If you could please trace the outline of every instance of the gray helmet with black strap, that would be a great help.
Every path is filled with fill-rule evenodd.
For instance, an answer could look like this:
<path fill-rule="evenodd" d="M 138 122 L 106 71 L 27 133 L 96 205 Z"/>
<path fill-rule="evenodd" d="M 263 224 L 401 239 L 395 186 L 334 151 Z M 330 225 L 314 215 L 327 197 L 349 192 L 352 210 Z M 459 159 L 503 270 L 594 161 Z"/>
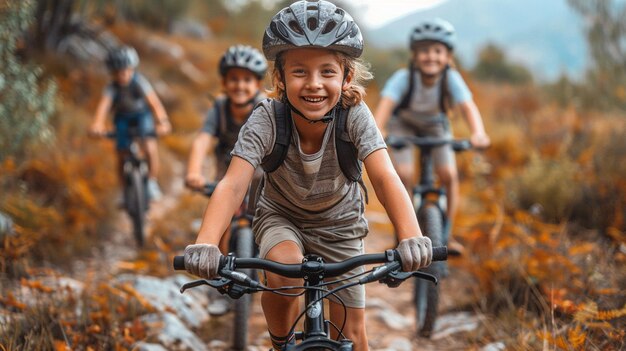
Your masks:
<path fill-rule="evenodd" d="M 138 66 L 139 62 L 139 58 L 137 53 L 135 49 L 129 46 L 121 46 L 110 51 L 106 59 L 106 64 L 109 70 L 116 71 L 128 68 L 134 68 Z"/>
<path fill-rule="evenodd" d="M 268 60 L 275 60 L 278 54 L 288 49 L 304 47 L 314 47 L 325 48 L 341 52 L 351 57 L 358 58 L 363 52 L 363 40 L 362 33 L 350 14 L 344 10 L 325 0 L 302 0 L 294 3 L 278 12 L 272 19 L 265 32 L 263 39 L 263 52 Z"/>
<path fill-rule="evenodd" d="M 433 18 L 435 19 L 425 20 L 415 27 L 410 37 L 410 45 L 411 49 L 414 49 L 416 44 L 426 41 L 434 41 L 439 42 L 447 46 L 449 50 L 453 50 L 456 43 L 456 34 L 453 25 L 447 21 L 439 18 Z"/>
<path fill-rule="evenodd" d="M 229 68 L 243 68 L 248 70 L 255 74 L 259 79 L 263 79 L 267 70 L 268 66 L 267 62 L 264 57 L 260 52 L 260 51 L 250 46 L 242 45 L 237 45 L 229 47 L 222 57 L 219 64 L 219 71 L 222 76 L 225 76 Z"/>

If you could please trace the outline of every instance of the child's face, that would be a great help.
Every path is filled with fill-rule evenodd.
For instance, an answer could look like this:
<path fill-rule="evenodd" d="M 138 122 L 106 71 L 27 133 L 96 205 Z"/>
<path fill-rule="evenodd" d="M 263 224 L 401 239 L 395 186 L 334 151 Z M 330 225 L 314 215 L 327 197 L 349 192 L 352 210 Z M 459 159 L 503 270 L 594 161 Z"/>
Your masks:
<path fill-rule="evenodd" d="M 301 48 L 285 51 L 283 72 L 286 88 L 282 87 L 285 91 L 289 102 L 309 119 L 319 119 L 325 116 L 338 102 L 341 96 L 342 90 L 349 82 L 349 76 L 344 81 L 343 68 L 337 55 L 330 50 L 311 48 Z"/>
<path fill-rule="evenodd" d="M 118 70 L 111 73 L 112 77 L 113 80 L 118 84 L 124 86 L 129 84 L 131 80 L 134 73 L 134 69 L 132 68 L 127 68 L 119 70 Z"/>
<path fill-rule="evenodd" d="M 233 103 L 239 105 L 247 104 L 259 92 L 261 85 L 261 81 L 249 70 L 241 68 L 229 68 L 227 71 L 222 81 L 223 88 L 225 93 L 231 101 Z"/>
<path fill-rule="evenodd" d="M 431 75 L 437 75 L 441 73 L 449 62 L 451 56 L 449 50 L 444 44 L 437 42 L 428 42 L 417 46 L 414 50 L 414 58 L 416 66 L 422 74 Z"/>

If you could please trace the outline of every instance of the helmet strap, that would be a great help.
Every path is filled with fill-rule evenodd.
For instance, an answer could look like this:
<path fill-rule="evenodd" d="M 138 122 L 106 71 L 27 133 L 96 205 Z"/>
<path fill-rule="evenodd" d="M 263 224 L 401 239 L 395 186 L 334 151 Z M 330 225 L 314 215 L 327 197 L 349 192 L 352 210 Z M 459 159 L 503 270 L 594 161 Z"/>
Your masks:
<path fill-rule="evenodd" d="M 304 119 L 310 124 L 314 124 L 317 123 L 322 122 L 326 124 L 330 123 L 334 118 L 335 116 L 334 112 L 335 108 L 331 109 L 329 113 L 325 116 L 320 119 L 315 120 L 307 117 L 290 103 L 288 99 L 286 99 L 286 102 L 289 107 L 291 111 L 295 112 L 295 114 Z"/>

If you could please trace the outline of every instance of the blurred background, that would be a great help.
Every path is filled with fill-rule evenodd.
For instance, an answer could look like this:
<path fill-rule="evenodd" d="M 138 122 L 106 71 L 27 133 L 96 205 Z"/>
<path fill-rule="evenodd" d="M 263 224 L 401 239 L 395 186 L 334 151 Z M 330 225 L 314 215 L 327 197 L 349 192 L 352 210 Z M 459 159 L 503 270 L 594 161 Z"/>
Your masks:
<path fill-rule="evenodd" d="M 8 350 L 127 350 L 157 345 L 170 349 L 190 350 L 225 349 L 223 332 L 230 321 L 200 313 L 189 317 L 172 305 L 180 279 L 170 269 L 171 257 L 193 242 L 207 199 L 183 189 L 183 177 L 191 142 L 221 85 L 217 65 L 225 49 L 238 42 L 260 48 L 263 32 L 272 15 L 292 1 L 266 0 L 0 0 L 0 348 Z M 458 156 L 462 200 L 454 234 L 466 244 L 468 255 L 451 261 L 452 275 L 444 284 L 444 313 L 465 312 L 474 324 L 430 341 L 417 339 L 408 327 L 397 329 L 383 322 L 380 341 L 372 341 L 374 350 L 426 349 L 431 350 L 624 350 L 626 335 L 626 48 L 626 2 L 621 0 L 385 0 L 346 0 L 334 2 L 349 11 L 363 29 L 366 48 L 364 56 L 376 77 L 368 84 L 367 104 L 374 110 L 383 84 L 395 70 L 408 65 L 408 33 L 421 18 L 441 17 L 455 25 L 459 43 L 455 63 L 471 89 L 493 144 L 488 150 Z M 162 162 L 161 183 L 167 197 L 151 208 L 149 245 L 143 250 L 135 249 L 125 216 L 115 206 L 113 189 L 117 189 L 113 143 L 91 139 L 86 135 L 98 101 L 109 77 L 103 62 L 108 50 L 122 43 L 136 47 L 141 59 L 139 69 L 154 86 L 171 119 L 174 133 L 159 140 Z M 393 234 L 381 206 L 374 199 L 367 210 L 373 236 L 389 237 Z M 167 324 L 166 312 L 182 320 L 176 346 L 167 343 L 172 337 L 152 319 Z M 258 336 L 252 347 L 267 349 L 262 317 L 256 316 Z M 470 135 L 462 117 L 450 116 L 457 137 Z M 389 337 L 403 338 L 405 346 L 390 346 Z M 394 305 L 382 313 L 394 316 Z M 155 290 L 174 295 L 155 296 Z M 367 323 L 379 321 L 372 313 Z"/>

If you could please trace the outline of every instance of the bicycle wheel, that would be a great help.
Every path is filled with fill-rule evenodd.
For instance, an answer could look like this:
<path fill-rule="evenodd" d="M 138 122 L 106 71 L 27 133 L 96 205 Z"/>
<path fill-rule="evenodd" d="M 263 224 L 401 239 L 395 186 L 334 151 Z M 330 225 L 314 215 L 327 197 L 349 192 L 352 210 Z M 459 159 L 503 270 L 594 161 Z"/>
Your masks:
<path fill-rule="evenodd" d="M 234 302 L 233 344 L 232 349 L 238 351 L 246 350 L 248 341 L 248 321 L 250 312 L 251 298 L 251 294 L 244 294 L 243 296 L 236 300 Z M 254 241 L 252 230 L 246 226 L 242 228 L 239 228 L 234 232 L 236 245 L 235 250 L 236 257 L 245 258 L 249 258 L 253 257 Z M 248 269 L 243 269 L 242 272 L 252 277 L 252 270 Z"/>
<path fill-rule="evenodd" d="M 145 235 L 145 218 L 147 206 L 146 191 L 146 185 L 140 169 L 135 167 L 128 175 L 128 183 L 126 187 L 126 208 L 131 220 L 133 228 L 133 233 L 138 247 L 143 247 Z"/>
<path fill-rule="evenodd" d="M 416 314 L 417 330 L 420 336 L 429 337 L 432 333 L 438 312 L 439 292 L 439 286 L 422 279 L 415 279 L 414 294 L 414 300 L 416 308 Z M 425 203 L 418 211 L 417 215 L 419 223 L 425 235 L 431 239 L 433 247 L 442 246 L 443 222 L 443 215 L 441 210 L 433 203 Z M 442 278 L 442 262 L 433 262 L 430 266 L 423 269 L 424 272 L 434 275 L 438 278 Z"/>

